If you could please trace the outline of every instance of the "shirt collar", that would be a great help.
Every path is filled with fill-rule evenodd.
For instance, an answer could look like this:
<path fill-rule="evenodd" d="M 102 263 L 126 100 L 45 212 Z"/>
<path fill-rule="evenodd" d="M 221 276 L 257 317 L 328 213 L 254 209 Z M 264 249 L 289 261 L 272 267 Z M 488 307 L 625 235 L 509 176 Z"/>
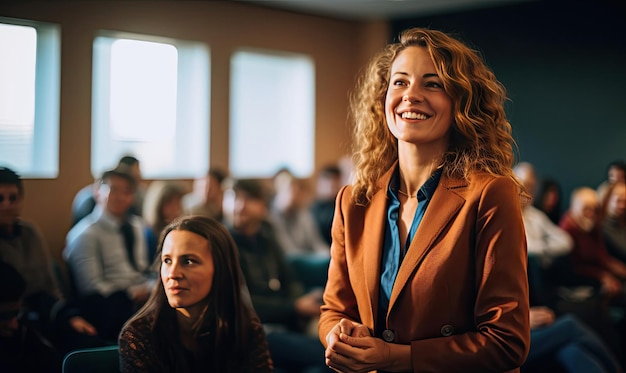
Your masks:
<path fill-rule="evenodd" d="M 442 174 L 443 168 L 439 167 L 431 176 L 420 188 L 418 192 L 418 197 L 423 197 L 429 200 L 431 199 L 439 183 Z M 392 197 L 394 200 L 397 199 L 396 191 L 399 189 L 399 167 L 396 167 L 388 187 L 388 195 Z"/>

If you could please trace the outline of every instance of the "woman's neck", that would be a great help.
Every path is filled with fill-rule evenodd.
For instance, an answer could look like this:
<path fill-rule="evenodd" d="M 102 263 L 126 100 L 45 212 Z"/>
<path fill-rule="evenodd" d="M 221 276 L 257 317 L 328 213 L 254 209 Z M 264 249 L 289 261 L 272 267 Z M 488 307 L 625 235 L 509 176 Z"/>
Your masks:
<path fill-rule="evenodd" d="M 433 173 L 436 169 L 442 165 L 444 155 L 448 147 L 448 140 L 444 140 L 431 143 L 417 145 L 412 143 L 399 141 L 398 146 L 398 153 L 401 181 L 400 187 L 405 191 L 415 193 Z"/>
<path fill-rule="evenodd" d="M 425 157 L 411 156 L 404 155 L 406 156 L 399 155 L 399 167 L 400 183 L 399 188 L 410 195 L 416 195 L 419 189 L 432 175 L 439 166 L 440 166 L 443 153 L 433 156 Z"/>
<path fill-rule="evenodd" d="M 190 351 L 195 351 L 196 345 L 196 340 L 195 335 L 205 315 L 208 306 L 206 305 L 199 305 L 186 308 L 177 308 L 176 316 L 179 329 L 179 333 L 182 344 Z"/>
<path fill-rule="evenodd" d="M 205 315 L 208 308 L 207 302 L 203 302 L 189 307 L 181 308 L 176 308 L 177 313 L 177 318 L 179 326 L 182 330 L 188 330 L 190 331 L 196 329 L 200 324 Z"/>

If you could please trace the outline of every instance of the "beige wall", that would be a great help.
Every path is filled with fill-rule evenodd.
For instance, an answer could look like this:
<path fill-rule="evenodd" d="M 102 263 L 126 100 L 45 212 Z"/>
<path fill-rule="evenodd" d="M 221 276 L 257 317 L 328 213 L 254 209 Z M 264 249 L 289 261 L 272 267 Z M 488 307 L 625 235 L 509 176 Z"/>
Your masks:
<path fill-rule="evenodd" d="M 369 57 L 388 40 L 388 27 L 386 22 L 363 23 L 304 15 L 225 1 L 87 1 L 67 2 L 55 1 L 39 2 L 19 1 L 0 4 L 0 16 L 4 16 L 56 23 L 61 26 L 62 40 L 61 77 L 60 148 L 60 166 L 58 179 L 25 180 L 26 198 L 22 216 L 40 226 L 54 256 L 59 260 L 65 236 L 70 226 L 70 206 L 75 193 L 93 180 L 90 171 L 91 77 L 92 41 L 97 30 L 104 29 L 156 35 L 203 42 L 210 46 L 211 54 L 211 102 L 210 163 L 224 167 L 228 166 L 229 80 L 230 55 L 237 47 L 244 46 L 289 51 L 311 55 L 316 65 L 316 134 L 315 161 L 316 167 L 336 161 L 346 153 L 349 146 L 349 129 L 346 111 L 348 91 L 352 88 L 355 75 Z"/>

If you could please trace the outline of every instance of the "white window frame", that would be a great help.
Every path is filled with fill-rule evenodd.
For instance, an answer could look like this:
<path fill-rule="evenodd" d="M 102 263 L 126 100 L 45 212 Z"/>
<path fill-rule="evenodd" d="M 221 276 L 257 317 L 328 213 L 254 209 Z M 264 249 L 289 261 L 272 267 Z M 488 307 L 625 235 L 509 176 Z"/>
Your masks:
<path fill-rule="evenodd" d="M 236 177 L 269 177 L 282 168 L 287 168 L 298 177 L 308 177 L 314 172 L 315 130 L 315 63 L 309 55 L 252 48 L 238 48 L 231 57 L 230 104 L 230 143 L 229 166 L 231 174 Z M 292 68 L 280 68 L 280 59 L 291 60 L 295 63 Z M 247 56 L 253 56 L 263 59 L 255 63 L 241 60 Z M 272 60 L 277 60 L 276 67 L 272 64 Z M 257 66 L 260 70 L 254 71 Z"/>
<path fill-rule="evenodd" d="M 61 29 L 59 25 L 55 24 L 29 20 L 0 17 L 0 23 L 19 26 L 26 26 L 35 28 L 37 34 L 36 49 L 35 78 L 35 104 L 33 138 L 31 144 L 31 160 L 29 165 L 15 166 L 24 163 L 14 159 L 0 160 L 4 164 L 15 169 L 23 178 L 57 178 L 59 170 L 59 133 L 60 99 L 60 57 Z"/>
<path fill-rule="evenodd" d="M 210 74 L 210 57 L 208 47 L 201 43 L 156 36 L 104 30 L 99 31 L 94 41 L 92 109 L 92 145 L 91 168 L 94 177 L 98 177 L 107 169 L 112 168 L 123 155 L 133 155 L 140 160 L 144 178 L 152 179 L 167 179 L 190 178 L 207 172 L 209 163 Z M 149 167 L 150 160 L 131 147 L 125 148 L 114 144 L 109 134 L 109 81 L 107 77 L 110 71 L 111 45 L 118 39 L 125 39 L 170 44 L 178 50 L 176 113 L 175 159 L 168 159 L 168 163 Z"/>

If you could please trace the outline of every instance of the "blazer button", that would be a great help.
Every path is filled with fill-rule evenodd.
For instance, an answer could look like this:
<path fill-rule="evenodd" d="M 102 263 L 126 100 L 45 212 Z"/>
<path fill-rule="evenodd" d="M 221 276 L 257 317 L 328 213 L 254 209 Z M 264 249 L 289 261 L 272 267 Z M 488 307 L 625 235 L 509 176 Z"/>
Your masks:
<path fill-rule="evenodd" d="M 442 326 L 441 330 L 440 331 L 442 336 L 449 336 L 453 334 L 454 332 L 454 327 L 451 325 L 445 324 L 447 325 Z"/>
<path fill-rule="evenodd" d="M 393 342 L 395 338 L 395 334 L 394 331 L 387 329 L 383 331 L 382 335 L 383 339 L 387 342 Z"/>

